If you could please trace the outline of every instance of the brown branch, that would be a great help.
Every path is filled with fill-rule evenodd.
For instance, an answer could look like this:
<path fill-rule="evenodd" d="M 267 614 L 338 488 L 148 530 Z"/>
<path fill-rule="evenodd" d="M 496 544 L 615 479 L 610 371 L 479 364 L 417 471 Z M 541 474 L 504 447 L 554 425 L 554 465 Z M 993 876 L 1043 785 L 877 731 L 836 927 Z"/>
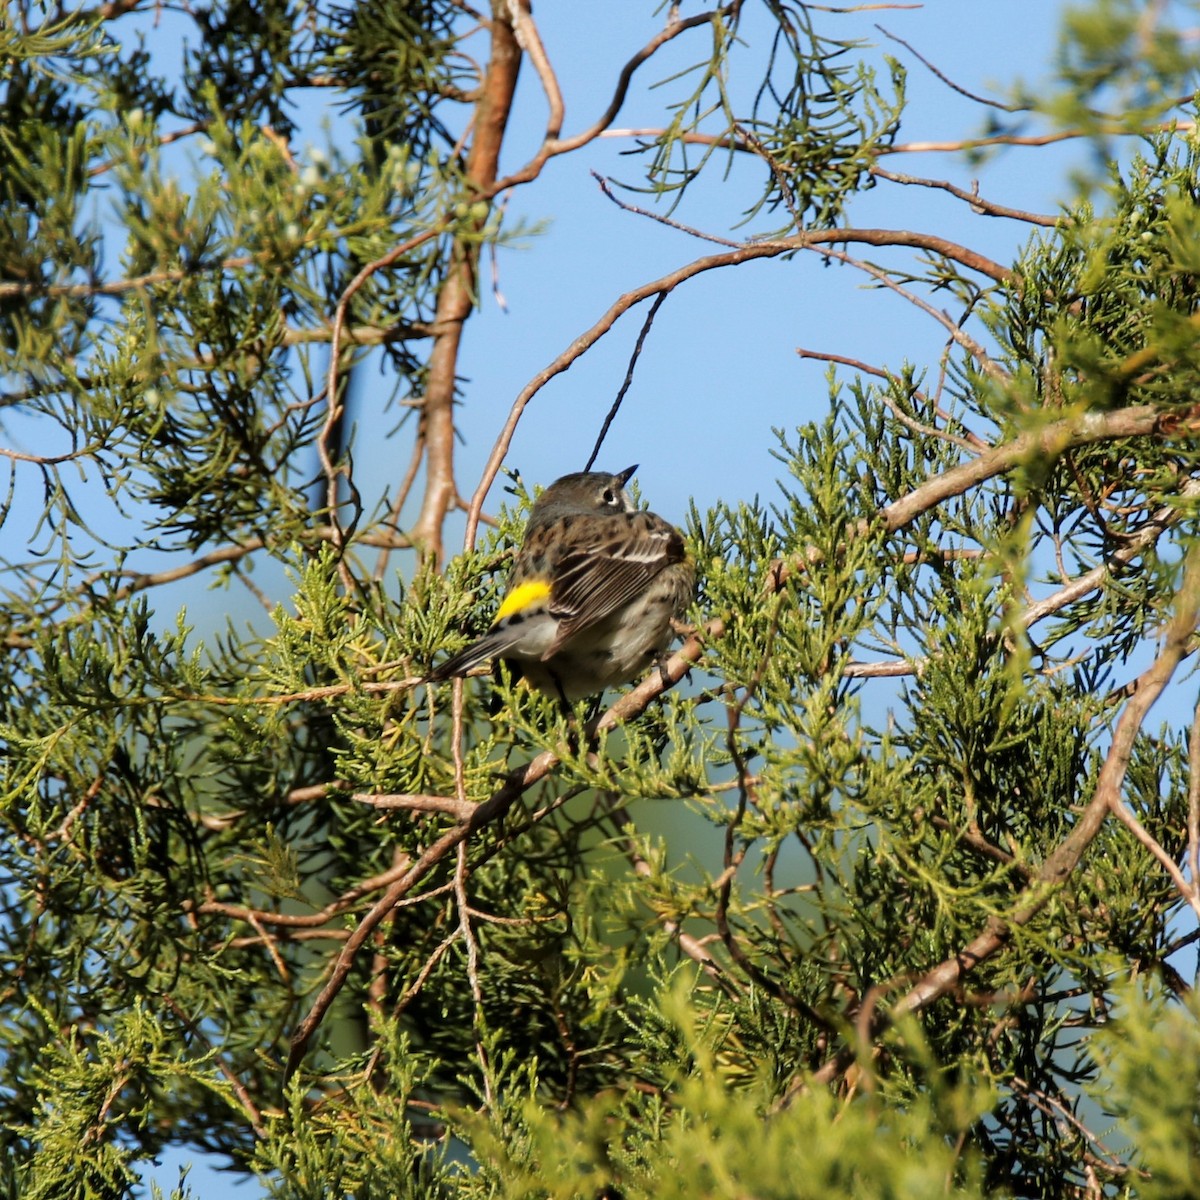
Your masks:
<path fill-rule="evenodd" d="M 618 196 L 613 189 L 613 181 L 604 177 L 594 170 L 590 172 L 605 197 L 625 212 L 644 217 L 664 226 L 684 233 L 699 240 L 705 241 L 735 249 L 742 243 L 714 234 L 684 223 L 666 214 L 636 205 Z"/>
<path fill-rule="evenodd" d="M 440 561 L 443 551 L 443 525 L 458 496 L 453 470 L 454 436 L 454 407 L 462 329 L 473 308 L 476 282 L 477 249 L 465 239 L 456 239 L 437 301 L 434 324 L 443 331 L 435 338 L 427 365 L 426 388 L 418 436 L 425 446 L 425 488 L 420 510 L 409 535 L 421 555 Z M 472 121 L 472 133 L 465 169 L 465 184 L 469 193 L 485 198 L 498 193 L 497 174 L 501 147 L 511 111 L 522 54 L 514 32 L 510 7 L 506 0 L 493 0 L 490 52 Z"/>
<path fill-rule="evenodd" d="M 896 678 L 916 675 L 923 660 L 908 660 L 899 659 L 875 662 L 862 662 L 852 661 L 845 664 L 841 673 L 845 678 Z"/>
<path fill-rule="evenodd" d="M 762 258 L 774 257 L 785 251 L 771 243 L 744 245 L 735 250 L 698 259 L 658 279 L 627 292 L 616 300 L 596 323 L 573 341 L 570 346 L 531 379 L 518 395 L 498 436 L 469 505 L 464 547 L 473 549 L 484 501 L 506 455 L 517 426 L 529 402 L 551 379 L 567 370 L 611 329 L 621 315 L 645 299 L 657 293 L 670 291 L 684 281 L 709 270 Z"/>
<path fill-rule="evenodd" d="M 479 953 L 478 944 L 471 921 L 471 912 L 466 889 L 469 868 L 466 838 L 456 846 L 453 893 L 459 918 L 459 932 L 466 948 L 467 976 L 473 1003 L 473 1023 L 476 1035 L 475 1048 L 481 1070 L 484 1104 L 490 1107 L 494 1101 L 492 1078 L 489 1057 L 483 1039 L 486 1027 L 483 1009 L 483 991 L 478 972 Z"/>
<path fill-rule="evenodd" d="M 1187 828 L 1187 860 L 1193 888 L 1200 887 L 1200 701 L 1198 699 L 1188 741 L 1188 762 L 1189 774 Z"/>
<path fill-rule="evenodd" d="M 237 1074 L 225 1061 L 224 1055 L 215 1047 L 199 1025 L 188 1016 L 170 994 L 165 994 L 161 997 L 167 1007 L 185 1027 L 189 1033 L 205 1046 L 241 1104 L 253 1131 L 258 1138 L 265 1140 L 268 1135 L 259 1109 L 253 1100 L 248 1089 Z"/>
<path fill-rule="evenodd" d="M 1167 426 L 1176 427 L 1159 408 L 1147 405 L 1130 407 L 1107 412 L 1091 412 L 1052 423 L 1040 430 L 1024 434 L 984 452 L 975 460 L 950 469 L 929 479 L 881 511 L 884 526 L 890 533 L 900 529 L 950 497 L 960 494 L 1035 457 L 1050 461 L 1071 448 L 1116 439 L 1142 437 L 1161 433 Z M 1190 433 L 1200 427 L 1200 416 L 1190 416 L 1178 422 L 1178 427 Z"/>
<path fill-rule="evenodd" d="M 742 0 L 733 0 L 727 6 L 680 20 L 673 20 L 625 63 L 619 74 L 613 95 L 606 110 L 591 126 L 567 138 L 557 137 L 557 129 L 561 127 L 562 111 L 555 108 L 553 97 L 557 92 L 557 84 L 546 60 L 542 66 L 534 64 L 552 107 L 544 142 L 532 159 L 517 171 L 496 182 L 493 191 L 498 192 L 536 178 L 550 158 L 576 150 L 603 135 L 615 119 L 624 104 L 632 78 L 637 69 L 664 45 L 693 28 L 711 24 L 718 16 L 724 23 L 734 19 L 742 6 Z M 528 29 L 522 29 L 522 34 L 528 36 Z"/>
<path fill-rule="evenodd" d="M 415 483 L 424 454 L 424 444 L 422 436 L 418 433 L 414 441 L 409 463 L 404 475 L 398 484 L 395 497 L 390 507 L 387 523 L 394 528 L 399 528 L 401 518 L 404 506 Z M 383 580 L 393 546 L 383 546 L 376 562 L 373 575 L 376 582 Z M 404 542 L 406 547 L 412 545 L 406 536 Z"/>
<path fill-rule="evenodd" d="M 141 0 L 106 0 L 96 11 L 102 20 L 111 20 L 138 9 Z"/>
<path fill-rule="evenodd" d="M 168 283 L 178 282 L 210 269 L 223 271 L 240 269 L 254 264 L 257 256 L 247 255 L 228 258 L 209 265 L 199 264 L 188 269 L 161 270 L 130 278 L 102 283 L 76 284 L 53 284 L 10 282 L 0 282 L 0 298 L 32 296 L 56 298 L 74 298 L 110 295 L 121 295 L 127 292 Z"/>
<path fill-rule="evenodd" d="M 925 6 L 921 3 L 871 3 L 849 6 L 832 6 L 810 3 L 806 3 L 805 8 L 807 9 L 835 14 L 849 14 L 868 11 L 892 11 L 919 10 Z"/>
<path fill-rule="evenodd" d="M 1086 1126 L 1063 1100 L 1044 1091 L 1035 1088 L 1019 1076 L 1014 1075 L 1008 1081 L 1015 1091 L 1027 1097 L 1034 1105 L 1053 1118 L 1060 1117 L 1077 1130 L 1084 1138 L 1095 1146 L 1105 1161 L 1096 1164 L 1114 1175 L 1125 1175 L 1131 1170 L 1119 1157 L 1104 1144 L 1099 1137 Z M 1141 1178 L 1150 1178 L 1149 1172 L 1137 1171 Z"/>
<path fill-rule="evenodd" d="M 1026 607 L 1021 614 L 1021 624 L 1026 629 L 1100 587 L 1117 569 L 1127 565 L 1156 542 L 1166 530 L 1180 519 L 1184 512 L 1178 504 L 1162 506 L 1147 522 L 1129 535 L 1124 544 L 1104 561 L 1081 576 L 1068 582 L 1051 595 Z M 1179 486 L 1180 497 L 1193 500 L 1200 497 L 1200 478 L 1188 478 Z"/>
<path fill-rule="evenodd" d="M 179 693 L 169 694 L 170 699 L 208 704 L 221 707 L 256 706 L 277 706 L 287 704 L 324 700 L 359 692 L 370 694 L 386 694 L 410 690 L 423 680 L 424 676 L 411 676 L 400 679 L 381 682 L 360 681 L 320 686 L 289 693 L 280 693 L 257 696 L 230 696 L 211 693 Z"/>
<path fill-rule="evenodd" d="M 964 978 L 1008 943 L 1016 929 L 1029 923 L 1063 886 L 1117 804 L 1137 736 L 1148 713 L 1181 662 L 1189 654 L 1200 608 L 1200 549 L 1193 549 L 1189 555 L 1175 615 L 1170 623 L 1159 658 L 1135 680 L 1130 697 L 1119 718 L 1092 797 L 1075 822 L 1071 832 L 1048 857 L 1027 888 L 1020 893 L 1012 913 L 1006 917 L 992 916 L 980 933 L 952 957 L 931 968 L 885 1015 L 876 1014 L 870 1025 L 870 1036 L 877 1036 L 882 1029 L 904 1015 L 920 1012 L 961 985 Z M 854 1058 L 854 1051 L 845 1047 L 813 1075 L 811 1082 L 827 1082 L 837 1077 Z M 799 1079 L 790 1086 L 785 1101 L 807 1085 Z"/>
<path fill-rule="evenodd" d="M 1110 798 L 1110 807 L 1113 815 L 1129 829 L 1139 843 L 1144 846 L 1166 871 L 1172 880 L 1181 896 L 1192 909 L 1196 916 L 1200 918 L 1200 895 L 1195 887 L 1190 885 L 1174 860 L 1148 831 L 1137 817 L 1118 795 Z"/>
<path fill-rule="evenodd" d="M 1012 135 L 1008 134 L 944 141 L 919 141 L 878 146 L 877 153 L 883 155 L 906 153 L 949 153 L 998 146 L 1039 147 L 1070 140 L 1076 140 L 1097 135 L 1143 137 L 1151 133 L 1189 133 L 1196 127 L 1196 121 L 1173 119 L 1138 128 L 1132 128 L 1118 121 L 1102 123 L 1094 130 L 1073 128 L 1040 135 Z"/>
<path fill-rule="evenodd" d="M 1012 270 L 969 248 L 938 235 L 898 229 L 854 228 L 837 228 L 826 230 L 808 230 L 783 238 L 765 239 L 754 244 L 778 247 L 782 250 L 809 249 L 829 244 L 856 243 L 878 246 L 901 246 L 925 250 L 949 259 L 989 277 L 999 283 L 1008 282 L 1013 276 Z M 593 172 L 607 198 L 624 210 L 720 244 L 731 245 L 727 240 L 686 227 L 661 214 L 628 203 L 615 194 L 603 179 Z"/>
<path fill-rule="evenodd" d="M 1121 567 L 1127 565 L 1153 545 L 1164 532 L 1181 518 L 1183 511 L 1178 505 L 1168 505 L 1159 509 L 1151 519 L 1128 535 L 1124 545 L 1101 563 L 1084 574 L 1068 582 L 1051 594 L 1021 610 L 1018 621 L 1022 629 L 1027 629 L 1101 587 Z M 926 659 L 896 660 L 871 663 L 850 662 L 842 671 L 847 678 L 876 678 L 909 676 L 917 673 Z M 1200 497 L 1200 478 L 1188 478 L 1180 485 L 1179 492 L 1182 497 L 1192 499 Z M 1200 770 L 1192 772 L 1193 788 L 1196 795 L 1197 829 L 1200 833 Z M 1200 765 L 1200 738 L 1197 738 L 1197 760 Z M 960 551 L 974 555 L 979 551 Z"/>
<path fill-rule="evenodd" d="M 428 795 L 402 794 L 371 794 L 355 793 L 352 799 L 383 810 L 400 810 L 418 812 L 437 812 L 451 815 L 461 820 L 468 818 L 477 805 L 471 802 L 452 798 Z"/>
<path fill-rule="evenodd" d="M 844 365 L 863 373 L 886 380 L 896 386 L 903 386 L 903 380 L 892 372 L 883 368 L 876 367 L 857 359 L 835 353 L 807 349 L 798 347 L 796 352 L 801 358 Z M 964 435 L 960 437 L 941 430 L 915 425 L 914 431 L 931 435 L 958 445 L 967 452 L 973 454 L 981 450 L 989 448 L 991 444 L 969 430 L 965 430 Z M 938 404 L 932 401 L 920 390 L 912 388 L 911 395 L 932 405 L 937 416 L 948 424 L 955 419 Z M 885 401 L 896 416 L 912 429 L 911 419 L 901 413 L 888 398 L 884 397 Z"/>
<path fill-rule="evenodd" d="M 684 954 L 699 965 L 706 975 L 734 996 L 740 995 L 740 989 L 735 980 L 728 976 L 718 960 L 714 958 L 700 940 L 684 931 L 681 923 L 673 918 L 660 918 L 659 922 L 667 936 L 675 940 Z M 615 796 L 612 792 L 604 796 L 607 817 L 617 829 L 616 841 L 623 851 L 635 874 L 643 879 L 652 879 L 655 870 L 641 853 L 627 829 L 628 822 L 623 824 L 617 820 Z"/>
<path fill-rule="evenodd" d="M 341 929 L 300 929 L 284 928 L 274 930 L 268 935 L 240 936 L 229 939 L 224 944 L 231 948 L 254 948 L 262 945 L 266 936 L 270 937 L 273 941 L 297 942 L 322 940 L 331 941 L 342 941 L 349 936 L 349 931 Z"/>
<path fill-rule="evenodd" d="M 482 473 L 468 508 L 465 549 L 473 549 L 485 498 L 499 471 L 525 409 L 534 396 L 552 379 L 567 370 L 606 334 L 624 313 L 651 295 L 668 292 L 688 280 L 710 270 L 776 256 L 827 243 L 860 242 L 875 245 L 893 245 L 927 249 L 1003 281 L 1012 273 L 983 256 L 938 236 L 899 230 L 865 229 L 810 230 L 784 239 L 749 243 L 728 251 L 699 258 L 659 278 L 625 293 L 589 328 L 526 384 L 514 401 Z"/>
<path fill-rule="evenodd" d="M 390 345 L 402 341 L 426 339 L 436 337 L 441 331 L 435 322 L 431 323 L 401 321 L 388 326 L 364 325 L 342 327 L 339 334 L 339 343 L 366 346 Z M 280 345 L 287 346 L 332 342 L 334 334 L 333 324 L 323 324 L 318 326 L 300 328 L 285 326 L 280 339 Z M 406 249 L 412 249 L 413 245 L 406 245 Z"/>
<path fill-rule="evenodd" d="M 936 828 L 955 834 L 956 841 L 981 856 L 1011 869 L 1027 879 L 1032 878 L 1033 872 L 1029 866 L 1019 861 L 1010 853 L 988 840 L 976 826 L 961 828 L 945 818 L 937 815 L 928 815 L 926 819 Z"/>
<path fill-rule="evenodd" d="M 220 548 L 183 565 L 158 572 L 135 574 L 131 580 L 103 599 L 105 604 L 119 604 L 138 592 L 187 578 L 213 566 L 236 562 L 247 555 L 264 547 L 262 538 L 252 538 L 240 544 Z M 30 644 L 26 635 L 33 628 L 29 626 L 5 635 L 4 644 L 11 648 L 28 648 Z M 67 602 L 61 598 L 54 601 L 39 613 L 37 620 L 39 626 L 44 625 L 51 615 Z M 99 602 L 94 602 L 86 608 L 71 615 L 70 621 L 75 624 L 90 618 Z M 99 573 L 82 582 L 78 590 L 77 595 L 87 595 L 94 584 L 105 573 Z"/>
<path fill-rule="evenodd" d="M 845 252 L 818 245 L 805 247 L 813 252 L 845 263 L 865 272 L 878 282 L 909 302 L 943 326 L 952 340 L 975 359 L 981 369 L 1000 387 L 1006 387 L 1010 379 L 1009 374 L 992 360 L 981 344 L 965 332 L 962 326 L 970 312 L 970 306 L 957 321 L 893 279 L 889 272 L 868 261 L 857 258 Z"/>
<path fill-rule="evenodd" d="M 1055 227 L 1061 222 L 1069 222 L 1065 216 L 1051 216 L 1007 207 L 987 200 L 979 196 L 977 180 L 969 192 L 947 181 L 925 178 L 887 170 L 875 163 L 870 169 L 871 175 L 902 185 L 919 186 L 942 190 L 968 203 L 973 211 L 981 215 L 1012 219 L 1045 227 Z"/>
<path fill-rule="evenodd" d="M 185 911 L 220 916 L 250 924 L 258 930 L 259 925 L 283 929 L 318 929 L 353 906 L 358 901 L 382 888 L 389 887 L 409 869 L 411 860 L 406 860 L 377 875 L 364 880 L 345 891 L 317 911 L 310 913 L 283 913 L 213 900 L 185 903 Z M 418 900 L 428 899 L 423 894 Z"/>
<path fill-rule="evenodd" d="M 510 773 L 503 785 L 485 801 L 471 807 L 471 812 L 437 838 L 402 874 L 391 882 L 383 896 L 368 910 L 344 944 L 331 969 L 329 979 L 294 1034 L 284 1076 L 289 1079 L 303 1059 L 312 1036 L 348 978 L 359 951 L 375 929 L 404 898 L 461 843 L 477 831 L 502 819 L 520 796 L 551 773 L 561 759 L 551 751 L 542 752 L 527 765 Z M 669 659 L 638 686 L 623 696 L 585 730 L 587 738 L 614 728 L 643 711 L 652 700 L 679 681 L 704 654 L 704 639 L 694 635 Z M 722 621 L 713 621 L 704 629 L 707 637 L 719 636 L 725 628 Z M 211 903 L 197 906 L 204 911 L 224 912 L 233 907 Z M 346 897 L 364 890 L 361 885 L 325 908 L 343 908 Z M 288 924 L 312 924 L 312 918 L 286 918 Z"/>
<path fill-rule="evenodd" d="M 543 145 L 555 142 L 561 133 L 565 110 L 561 89 L 532 15 L 530 0 L 509 0 L 509 14 L 516 43 L 529 59 L 538 75 L 549 109 L 543 141 Z"/>
<path fill-rule="evenodd" d="M 290 1051 L 285 1070 L 285 1082 L 294 1073 L 305 1055 L 309 1041 L 348 978 L 360 950 L 376 927 L 388 917 L 398 902 L 402 899 L 474 831 L 500 819 L 527 788 L 545 775 L 558 760 L 552 753 L 544 752 L 527 767 L 513 773 L 503 787 L 490 798 L 475 807 L 470 817 L 455 824 L 432 843 L 388 888 L 384 895 L 368 910 L 342 947 L 332 967 L 328 981 L 293 1034 Z"/>
<path fill-rule="evenodd" d="M 0 456 L 11 461 L 46 467 L 55 466 L 92 455 L 105 447 L 105 442 L 101 440 L 72 451 L 57 455 L 39 455 L 2 448 L 0 448 Z"/>
<path fill-rule="evenodd" d="M 342 293 L 336 307 L 330 334 L 329 366 L 325 390 L 327 409 L 326 418 L 316 442 L 319 458 L 326 481 L 327 516 L 332 530 L 332 542 L 340 557 L 345 545 L 345 531 L 339 518 L 339 479 L 348 477 L 347 463 L 334 463 L 330 444 L 332 436 L 340 421 L 343 409 L 339 394 L 340 346 L 348 305 L 352 299 L 373 274 L 389 267 L 416 248 L 441 234 L 450 220 L 447 216 L 430 228 L 400 244 L 384 255 L 363 267 Z M 344 582 L 349 592 L 351 586 L 344 567 L 340 562 Z"/>
<path fill-rule="evenodd" d="M 1171 623 L 1160 657 L 1129 688 L 1130 698 L 1119 719 L 1092 798 L 1076 822 L 1071 833 L 1048 858 L 1022 895 L 1024 902 L 1009 918 L 991 917 L 983 931 L 952 958 L 933 968 L 884 1016 L 877 1016 L 871 1027 L 872 1037 L 901 1015 L 921 1011 L 958 986 L 964 977 L 1008 942 L 1014 929 L 1030 922 L 1061 887 L 1099 831 L 1106 816 L 1120 800 L 1120 790 L 1132 753 L 1134 741 L 1148 712 L 1189 650 L 1200 605 L 1200 551 L 1193 550 L 1189 557 L 1177 612 Z M 854 1059 L 854 1051 L 845 1046 L 807 1081 L 797 1078 L 783 1098 L 783 1104 L 811 1083 L 827 1083 L 839 1076 Z"/>
<path fill-rule="evenodd" d="M 252 537 L 241 543 L 217 549 L 179 566 L 156 572 L 139 573 L 131 571 L 116 572 L 118 576 L 128 577 L 129 581 L 105 597 L 92 599 L 88 606 L 64 619 L 64 624 L 75 624 L 88 620 L 100 604 L 115 605 L 123 602 L 139 592 L 188 578 L 212 567 L 237 563 L 243 558 L 264 548 L 266 544 L 262 538 Z M 408 539 L 376 530 L 363 533 L 353 540 L 358 543 L 392 549 L 408 547 Z M 11 649 L 28 649 L 32 645 L 29 636 L 35 625 L 28 624 L 4 635 L 3 644 Z M 69 601 L 60 596 L 38 612 L 36 626 L 41 627 Z M 89 597 L 96 582 L 106 576 L 107 572 L 97 572 L 81 582 L 74 594 L 78 598 Z M 349 687 L 338 685 L 333 692 L 319 691 L 292 694 L 292 699 L 318 698 L 322 695 L 343 694 Z M 412 686 L 413 680 L 405 684 L 367 685 L 369 690 L 400 690 L 400 686 Z M 326 525 L 313 531 L 319 538 L 332 538 L 331 530 Z M 215 698 L 214 703 L 237 703 L 227 698 Z M 278 702 L 283 697 L 265 698 L 268 703 Z M 264 698 L 256 698 L 253 703 L 264 703 Z"/>

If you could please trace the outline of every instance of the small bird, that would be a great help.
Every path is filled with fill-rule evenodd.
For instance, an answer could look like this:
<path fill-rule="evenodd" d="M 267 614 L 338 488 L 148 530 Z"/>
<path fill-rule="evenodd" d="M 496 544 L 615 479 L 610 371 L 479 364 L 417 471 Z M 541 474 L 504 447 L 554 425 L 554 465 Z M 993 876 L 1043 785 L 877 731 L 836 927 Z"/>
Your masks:
<path fill-rule="evenodd" d="M 505 595 L 490 631 L 427 675 L 427 683 L 447 680 L 491 659 L 502 659 L 536 688 L 569 703 L 632 680 L 662 656 L 672 637 L 671 621 L 683 612 L 694 595 L 694 572 L 678 529 L 656 514 L 637 510 L 624 488 L 637 466 L 618 473 L 584 472 L 566 475 L 547 487 L 532 507 L 523 541 L 512 568 Z"/>

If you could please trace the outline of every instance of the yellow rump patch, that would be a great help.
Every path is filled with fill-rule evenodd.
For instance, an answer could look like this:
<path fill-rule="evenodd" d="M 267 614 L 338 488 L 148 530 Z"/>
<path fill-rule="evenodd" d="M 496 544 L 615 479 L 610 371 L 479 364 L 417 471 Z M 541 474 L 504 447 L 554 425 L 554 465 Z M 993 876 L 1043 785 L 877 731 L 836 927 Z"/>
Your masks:
<path fill-rule="evenodd" d="M 545 581 L 529 581 L 516 586 L 507 594 L 498 611 L 494 623 L 499 623 L 515 614 L 537 605 L 549 597 L 551 590 L 550 584 Z"/>

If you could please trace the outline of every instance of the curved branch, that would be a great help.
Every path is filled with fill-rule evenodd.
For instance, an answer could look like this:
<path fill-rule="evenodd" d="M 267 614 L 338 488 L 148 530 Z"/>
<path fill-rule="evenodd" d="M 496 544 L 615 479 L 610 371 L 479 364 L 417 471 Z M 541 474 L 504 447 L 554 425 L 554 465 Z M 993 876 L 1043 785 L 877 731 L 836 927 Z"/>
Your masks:
<path fill-rule="evenodd" d="M 572 342 L 569 347 L 531 379 L 518 395 L 498 436 L 469 505 L 464 545 L 467 550 L 473 549 L 484 501 L 506 455 L 518 424 L 528 403 L 551 379 L 567 370 L 611 329 L 621 315 L 652 294 L 669 292 L 684 281 L 709 270 L 761 258 L 775 257 L 787 249 L 771 243 L 760 243 L 740 247 L 734 250 L 701 258 L 658 279 L 627 292 L 611 305 L 597 322 Z"/>
<path fill-rule="evenodd" d="M 723 253 L 705 256 L 620 296 L 592 326 L 573 341 L 560 355 L 533 377 L 519 393 L 498 436 L 469 505 L 464 546 L 469 551 L 474 545 L 484 501 L 503 463 L 518 424 L 528 403 L 552 378 L 566 371 L 608 332 L 625 312 L 650 296 L 671 291 L 685 281 L 710 270 L 765 258 L 771 258 L 821 244 L 855 242 L 882 246 L 893 245 L 925 249 L 951 259 L 1004 283 L 1011 277 L 1011 271 L 965 247 L 938 236 L 902 230 L 870 229 L 811 230 L 783 239 L 749 243 Z"/>
<path fill-rule="evenodd" d="M 1051 460 L 1070 448 L 1116 439 L 1146 436 L 1162 432 L 1169 417 L 1156 407 L 1146 405 L 1126 408 L 1104 413 L 1087 413 L 1055 422 L 1038 431 L 1024 434 L 984 452 L 976 459 L 931 478 L 881 511 L 884 526 L 890 533 L 900 529 L 945 500 L 1009 470 L 1036 454 Z M 1200 417 L 1192 416 L 1179 424 L 1190 432 L 1200 428 Z"/>
<path fill-rule="evenodd" d="M 1132 695 L 1119 718 L 1093 796 L 1068 835 L 1045 862 L 1024 894 L 1025 901 L 1009 918 L 991 917 L 985 930 L 954 956 L 930 970 L 891 1010 L 888 1020 L 924 1009 L 956 986 L 969 971 L 998 951 L 1018 928 L 1030 922 L 1065 882 L 1099 832 L 1107 814 L 1120 804 L 1120 790 L 1133 753 L 1134 742 L 1149 711 L 1183 659 L 1188 655 L 1200 608 L 1200 550 L 1194 549 L 1189 556 L 1175 617 L 1171 621 L 1161 655 L 1134 683 Z"/>
<path fill-rule="evenodd" d="M 956 83 L 904 39 L 890 32 L 877 23 L 874 27 L 889 39 L 905 47 L 932 73 L 951 90 L 976 103 L 1010 113 L 1029 111 L 1028 106 L 1006 104 L 977 94 Z"/>
<path fill-rule="evenodd" d="M 540 46 L 535 27 L 521 15 L 518 28 L 519 36 L 525 36 L 534 50 L 531 54 L 551 107 L 545 140 L 535 156 L 523 167 L 494 184 L 494 193 L 536 178 L 549 158 L 573 151 L 602 136 L 623 107 L 634 72 L 664 45 L 690 29 L 710 23 L 718 17 L 725 21 L 735 17 L 742 7 L 743 0 L 733 0 L 724 7 L 681 20 L 673 20 L 625 63 L 619 74 L 613 95 L 605 112 L 590 126 L 576 134 L 566 138 L 558 137 L 563 115 L 557 84 L 543 50 L 541 64 L 535 55 Z M 556 110 L 555 97 L 559 100 Z"/>
<path fill-rule="evenodd" d="M 559 755 L 545 750 L 528 764 L 510 773 L 501 787 L 486 800 L 471 806 L 471 811 L 443 833 L 391 883 L 384 895 L 371 907 L 342 946 L 331 969 L 329 979 L 293 1035 L 284 1079 L 289 1079 L 303 1059 L 312 1036 L 347 980 L 358 953 L 375 929 L 412 889 L 473 833 L 502 819 L 521 795 L 550 774 L 560 761 Z M 584 732 L 586 738 L 614 728 L 642 712 L 654 698 L 679 681 L 704 654 L 705 637 L 690 637 L 678 651 L 644 681 L 622 697 Z M 706 637 L 718 636 L 724 631 L 724 622 L 714 621 L 705 628 Z M 205 905 L 205 911 L 215 911 L 214 906 Z"/>
<path fill-rule="evenodd" d="M 1200 548 L 1193 548 L 1189 555 L 1175 615 L 1168 628 L 1162 651 L 1154 663 L 1133 682 L 1130 697 L 1118 721 L 1092 797 L 1077 819 L 1069 835 L 1054 850 L 1018 897 L 1018 904 L 1008 917 L 991 916 L 983 930 L 957 953 L 928 970 L 886 1013 L 876 1012 L 866 1024 L 866 1036 L 874 1037 L 902 1016 L 921 1012 L 957 988 L 971 971 L 1003 949 L 1017 929 L 1031 922 L 1064 884 L 1102 828 L 1105 818 L 1121 804 L 1120 792 L 1132 756 L 1135 740 L 1149 711 L 1184 658 L 1196 651 L 1190 647 L 1200 614 Z M 783 1105 L 810 1084 L 832 1082 L 854 1061 L 855 1050 L 845 1046 L 808 1079 L 796 1078 L 781 1101 Z"/>

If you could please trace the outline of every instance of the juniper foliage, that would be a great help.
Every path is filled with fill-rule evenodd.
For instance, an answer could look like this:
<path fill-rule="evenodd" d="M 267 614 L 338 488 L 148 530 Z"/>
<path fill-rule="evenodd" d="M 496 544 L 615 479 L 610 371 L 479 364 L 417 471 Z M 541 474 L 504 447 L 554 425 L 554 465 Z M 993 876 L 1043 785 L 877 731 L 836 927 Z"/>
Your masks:
<path fill-rule="evenodd" d="M 1160 10 L 1112 0 L 1067 15 L 1056 90 L 1013 105 L 1090 137 L 1107 173 L 990 273 L 933 232 L 906 266 L 874 270 L 964 309 L 942 362 L 831 370 L 823 416 L 776 433 L 779 484 L 690 515 L 687 533 L 700 584 L 675 685 L 592 724 L 499 675 L 454 689 L 416 684 L 435 658 L 487 627 L 531 497 L 521 484 L 476 551 L 438 562 L 454 433 L 476 417 L 454 357 L 486 253 L 529 235 L 497 200 L 576 145 L 552 126 L 540 154 L 506 177 L 497 168 L 520 57 L 554 100 L 528 6 L 496 2 L 483 18 L 455 0 L 311 4 L 233 0 L 167 15 L 182 52 L 168 62 L 150 8 L 119 0 L 89 10 L 10 4 L 0 28 L 0 353 L 8 477 L 1 629 L 0 1194 L 110 1199 L 140 1194 L 139 1168 L 169 1145 L 219 1159 L 281 1200 L 327 1197 L 1174 1196 L 1195 1194 L 1198 1005 L 1185 973 L 1196 934 L 1200 791 L 1196 727 L 1147 724 L 1146 707 L 1190 662 L 1200 601 L 1197 137 L 1176 101 L 1196 80 L 1191 45 Z M 838 36 L 834 15 L 771 1 L 668 20 L 662 43 L 687 38 L 698 65 L 664 82 L 659 132 L 640 136 L 630 185 L 673 207 L 730 171 L 746 220 L 775 223 L 754 253 L 800 254 L 808 236 L 853 229 L 853 207 L 902 129 L 905 70 Z M 394 388 L 358 416 L 433 480 L 419 505 L 409 483 L 364 495 L 345 409 L 351 380 L 383 363 Z M 185 611 L 189 588 L 245 585 L 267 600 L 270 618 L 198 637 Z M 314 150 L 311 95 L 328 96 L 328 141 Z M 1135 155 L 1112 143 L 1142 131 Z"/>

